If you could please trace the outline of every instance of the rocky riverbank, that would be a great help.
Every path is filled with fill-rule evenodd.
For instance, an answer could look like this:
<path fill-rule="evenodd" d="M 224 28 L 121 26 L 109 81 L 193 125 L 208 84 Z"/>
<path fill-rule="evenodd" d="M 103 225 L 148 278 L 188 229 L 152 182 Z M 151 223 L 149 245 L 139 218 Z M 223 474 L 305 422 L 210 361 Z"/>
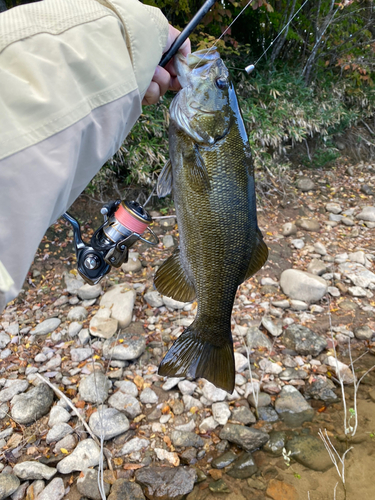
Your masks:
<path fill-rule="evenodd" d="M 348 365 L 349 344 L 354 357 L 367 351 L 358 366 L 357 377 L 375 362 L 372 354 L 375 338 L 375 239 L 375 206 L 372 193 L 375 177 L 373 165 L 360 165 L 349 171 L 344 167 L 332 171 L 296 176 L 296 190 L 289 200 L 277 200 L 276 206 L 264 206 L 260 211 L 260 224 L 271 251 L 269 261 L 258 275 L 240 286 L 233 311 L 233 332 L 236 368 L 236 387 L 231 395 L 204 380 L 164 379 L 157 375 L 157 366 L 174 339 L 194 320 L 197 303 L 180 303 L 156 293 L 151 282 L 156 268 L 171 252 L 179 239 L 174 216 L 155 220 L 155 230 L 162 240 L 156 249 L 140 245 L 121 269 L 112 271 L 99 286 L 89 287 L 77 275 L 71 250 L 71 234 L 63 222 L 57 222 L 42 241 L 21 296 L 7 307 L 0 319 L 0 500 L 102 499 L 98 486 L 98 469 L 104 468 L 103 494 L 109 499 L 196 500 L 223 498 L 227 500 L 258 499 L 305 499 L 309 490 L 311 499 L 332 498 L 336 472 L 317 433 L 320 427 L 326 428 L 337 449 L 343 449 L 342 396 L 337 383 L 338 369 L 345 383 L 348 405 L 352 405 L 354 376 Z M 371 446 L 375 410 L 374 376 L 366 376 L 360 394 L 359 428 L 363 446 Z M 365 486 L 361 498 L 373 498 L 374 491 Z M 335 364 L 334 348 L 341 363 Z M 352 491 L 361 491 L 357 483 Z"/>

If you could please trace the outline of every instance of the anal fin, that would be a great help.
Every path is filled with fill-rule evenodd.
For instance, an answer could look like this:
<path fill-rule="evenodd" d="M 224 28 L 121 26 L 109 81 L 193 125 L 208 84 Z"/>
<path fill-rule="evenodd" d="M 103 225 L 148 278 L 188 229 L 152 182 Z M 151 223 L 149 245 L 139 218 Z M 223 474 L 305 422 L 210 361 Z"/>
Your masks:
<path fill-rule="evenodd" d="M 161 266 L 157 271 L 154 278 L 154 284 L 157 290 L 163 295 L 165 295 L 179 301 L 185 302 L 189 302 L 195 299 L 196 294 L 193 286 L 187 278 L 185 272 L 182 267 L 180 259 L 180 251 L 178 248 Z"/>
<path fill-rule="evenodd" d="M 232 393 L 234 389 L 235 379 L 235 371 L 233 345 L 230 339 L 222 346 L 215 346 L 208 341 L 203 340 L 203 332 L 195 331 L 193 322 L 177 339 L 165 356 L 160 365 L 158 373 L 162 376 L 185 377 L 189 377 L 193 378 L 202 377 L 214 384 L 217 387 Z"/>
<path fill-rule="evenodd" d="M 268 248 L 263 239 L 261 231 L 257 227 L 256 238 L 256 244 L 252 256 L 245 278 L 245 280 L 249 279 L 252 276 L 258 271 L 259 271 L 266 262 L 268 258 Z"/>

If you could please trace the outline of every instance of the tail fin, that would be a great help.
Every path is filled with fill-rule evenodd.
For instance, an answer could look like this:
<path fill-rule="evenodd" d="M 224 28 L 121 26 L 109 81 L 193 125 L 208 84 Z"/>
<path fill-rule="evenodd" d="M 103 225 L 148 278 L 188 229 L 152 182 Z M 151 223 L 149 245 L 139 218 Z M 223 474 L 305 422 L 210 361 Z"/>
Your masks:
<path fill-rule="evenodd" d="M 158 373 L 162 376 L 166 376 L 189 377 L 194 378 L 203 377 L 212 383 L 217 387 L 225 390 L 230 393 L 234 391 L 235 375 L 235 371 L 233 345 L 230 338 L 224 346 L 218 347 L 202 339 L 198 332 L 194 328 L 194 323 L 186 329 L 176 340 L 160 364 Z"/>

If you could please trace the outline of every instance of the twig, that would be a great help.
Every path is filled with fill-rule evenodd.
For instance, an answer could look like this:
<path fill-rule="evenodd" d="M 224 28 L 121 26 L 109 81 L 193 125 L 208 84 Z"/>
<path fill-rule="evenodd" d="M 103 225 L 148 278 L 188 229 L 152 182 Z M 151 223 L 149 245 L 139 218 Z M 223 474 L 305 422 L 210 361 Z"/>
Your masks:
<path fill-rule="evenodd" d="M 375 135 L 375 133 L 374 132 L 364 120 L 360 120 L 361 122 L 367 129 L 370 133 L 371 135 Z"/>
<path fill-rule="evenodd" d="M 38 373 L 36 373 L 36 377 L 37 376 L 52 389 L 53 389 L 56 394 L 68 404 L 82 423 L 85 428 L 89 434 L 98 446 L 100 446 L 100 444 L 96 436 L 95 436 L 86 422 L 78 411 L 69 398 L 68 398 L 56 387 L 48 380 Z"/>

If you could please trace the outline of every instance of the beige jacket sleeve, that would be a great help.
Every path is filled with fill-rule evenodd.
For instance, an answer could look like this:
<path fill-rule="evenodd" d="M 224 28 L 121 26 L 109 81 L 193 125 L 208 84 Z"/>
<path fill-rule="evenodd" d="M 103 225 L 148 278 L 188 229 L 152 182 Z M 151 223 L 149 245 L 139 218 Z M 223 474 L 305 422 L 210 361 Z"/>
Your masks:
<path fill-rule="evenodd" d="M 141 102 L 166 45 L 169 25 L 159 9 L 147 6 L 135 0 L 45 0 L 41 2 L 17 7 L 0 14 L 0 274 L 0 307 L 16 297 L 21 288 L 40 242 L 46 230 L 72 203 L 83 190 L 105 162 L 115 153 L 141 113 Z"/>

